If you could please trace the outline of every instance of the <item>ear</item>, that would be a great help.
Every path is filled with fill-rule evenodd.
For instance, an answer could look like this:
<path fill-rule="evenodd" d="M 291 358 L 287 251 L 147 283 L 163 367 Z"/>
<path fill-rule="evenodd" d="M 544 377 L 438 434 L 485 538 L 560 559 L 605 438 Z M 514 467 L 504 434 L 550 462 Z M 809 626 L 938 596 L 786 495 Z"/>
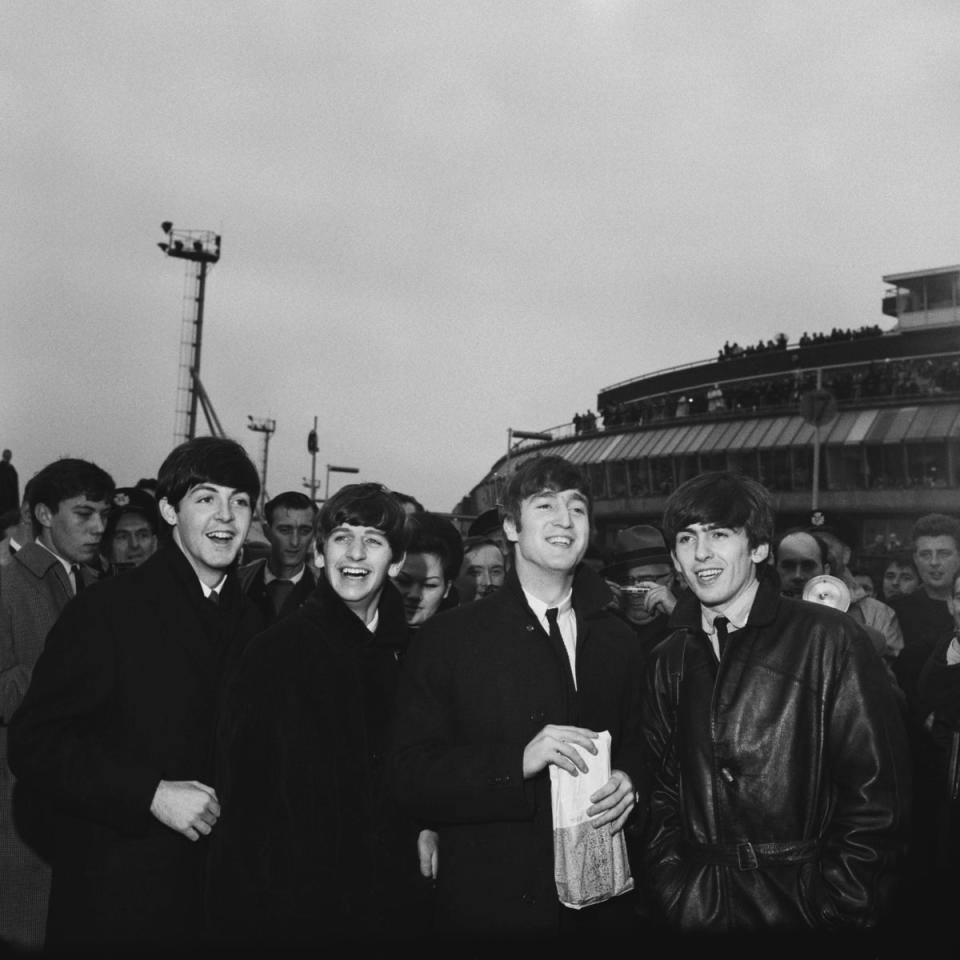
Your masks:
<path fill-rule="evenodd" d="M 677 574 L 682 576 L 682 569 L 680 564 L 677 558 L 675 551 L 671 550 L 670 555 L 673 561 L 674 568 Z"/>
<path fill-rule="evenodd" d="M 453 581 L 449 579 L 446 583 L 446 586 L 443 593 L 443 599 L 447 598 L 453 585 Z"/>
<path fill-rule="evenodd" d="M 38 503 L 34 508 L 34 514 L 38 522 L 44 527 L 49 529 L 52 525 L 52 521 L 54 514 L 46 504 Z"/>
<path fill-rule="evenodd" d="M 391 562 L 388 568 L 388 574 L 391 579 L 397 577 L 402 567 L 405 560 L 405 552 L 403 552 L 396 561 Z"/>
<path fill-rule="evenodd" d="M 166 523 L 172 527 L 176 526 L 178 521 L 177 511 L 169 502 L 166 497 L 159 499 L 158 506 L 161 516 Z"/>
<path fill-rule="evenodd" d="M 764 562 L 769 557 L 770 547 L 770 543 L 762 543 L 751 551 L 751 559 L 754 564 Z"/>
<path fill-rule="evenodd" d="M 504 533 L 508 541 L 513 542 L 518 542 L 518 534 L 516 525 L 513 519 L 505 516 L 502 523 Z"/>

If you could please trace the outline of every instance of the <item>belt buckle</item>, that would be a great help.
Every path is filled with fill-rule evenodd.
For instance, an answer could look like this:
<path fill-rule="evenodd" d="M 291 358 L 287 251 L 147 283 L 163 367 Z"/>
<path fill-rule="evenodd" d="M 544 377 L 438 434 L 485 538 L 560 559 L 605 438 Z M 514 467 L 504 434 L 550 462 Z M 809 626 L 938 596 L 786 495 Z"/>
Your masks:
<path fill-rule="evenodd" d="M 755 850 L 750 842 L 742 842 L 737 845 L 737 850 L 738 866 L 741 871 L 754 870 L 758 869 L 759 865 Z"/>

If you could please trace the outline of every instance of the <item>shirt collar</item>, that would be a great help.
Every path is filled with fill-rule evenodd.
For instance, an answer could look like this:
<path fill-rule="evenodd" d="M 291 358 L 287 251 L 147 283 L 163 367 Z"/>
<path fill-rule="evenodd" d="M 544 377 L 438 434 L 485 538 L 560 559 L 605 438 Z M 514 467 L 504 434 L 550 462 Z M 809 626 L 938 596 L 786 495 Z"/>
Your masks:
<path fill-rule="evenodd" d="M 286 578 L 280 578 L 273 574 L 268 563 L 264 565 L 264 583 L 268 584 L 273 581 L 279 579 L 285 579 L 295 585 L 300 582 L 305 573 L 306 565 L 302 564 L 298 572 L 293 576 Z"/>
<path fill-rule="evenodd" d="M 531 594 L 521 587 L 523 591 L 525 598 L 529 606 L 539 620 L 545 621 L 547 609 L 558 608 L 558 616 L 562 615 L 568 612 L 572 609 L 572 587 L 562 599 L 556 604 L 552 604 L 548 605 Z"/>
<path fill-rule="evenodd" d="M 709 635 L 714 634 L 714 619 L 718 616 L 725 616 L 728 621 L 728 632 L 741 629 L 745 626 L 754 602 L 759 585 L 758 578 L 737 598 L 724 609 L 705 607 L 701 605 L 701 621 L 704 632 Z"/>
<path fill-rule="evenodd" d="M 212 588 L 208 586 L 201 581 L 199 581 L 205 598 L 209 599 L 212 593 L 216 593 L 219 597 L 226 581 L 227 575 L 225 574 L 218 583 L 218 584 Z"/>
<path fill-rule="evenodd" d="M 60 556 L 60 555 L 50 548 L 38 538 L 34 541 L 45 550 L 59 562 L 60 562 L 69 576 L 71 573 L 73 564 L 69 561 Z"/>

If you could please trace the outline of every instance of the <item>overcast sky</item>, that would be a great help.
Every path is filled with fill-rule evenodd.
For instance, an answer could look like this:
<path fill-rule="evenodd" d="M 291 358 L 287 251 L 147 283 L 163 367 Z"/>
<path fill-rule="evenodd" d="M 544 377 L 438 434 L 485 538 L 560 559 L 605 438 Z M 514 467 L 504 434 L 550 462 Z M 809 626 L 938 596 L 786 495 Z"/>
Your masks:
<path fill-rule="evenodd" d="M 3 0 L 0 39 L 3 365 L 0 375 L 0 445 L 11 448 L 22 480 L 63 454 L 93 459 L 124 485 L 154 474 L 173 444 L 186 262 L 163 256 L 160 222 L 222 234 L 222 257 L 207 278 L 201 376 L 224 428 L 260 460 L 264 435 L 247 429 L 247 416 L 277 421 L 269 449 L 268 490 L 301 489 L 311 473 L 306 435 L 318 417 L 320 496 L 327 463 L 359 467 L 358 476 L 331 475 L 331 491 L 352 480 L 375 480 L 416 496 L 430 509 L 450 511 L 506 449 L 507 429 L 544 430 L 592 407 L 601 388 L 660 368 L 713 357 L 722 344 L 880 323 L 883 275 L 959 263 L 960 7 L 954 0 L 483 0 L 70 1 Z"/>

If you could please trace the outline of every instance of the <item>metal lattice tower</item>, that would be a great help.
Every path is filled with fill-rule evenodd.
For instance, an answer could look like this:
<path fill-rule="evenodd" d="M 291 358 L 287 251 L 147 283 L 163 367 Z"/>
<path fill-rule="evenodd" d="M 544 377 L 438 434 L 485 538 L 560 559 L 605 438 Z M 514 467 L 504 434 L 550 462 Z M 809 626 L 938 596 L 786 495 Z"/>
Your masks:
<path fill-rule="evenodd" d="M 174 444 L 196 437 L 197 406 L 201 404 L 213 435 L 223 436 L 223 431 L 200 379 L 200 365 L 205 287 L 208 266 L 216 263 L 220 258 L 221 236 L 213 232 L 194 230 L 174 230 L 171 222 L 165 221 L 161 226 L 168 240 L 157 245 L 169 256 L 186 260 L 177 393 L 174 435 Z"/>

